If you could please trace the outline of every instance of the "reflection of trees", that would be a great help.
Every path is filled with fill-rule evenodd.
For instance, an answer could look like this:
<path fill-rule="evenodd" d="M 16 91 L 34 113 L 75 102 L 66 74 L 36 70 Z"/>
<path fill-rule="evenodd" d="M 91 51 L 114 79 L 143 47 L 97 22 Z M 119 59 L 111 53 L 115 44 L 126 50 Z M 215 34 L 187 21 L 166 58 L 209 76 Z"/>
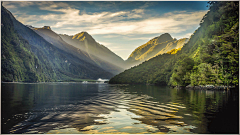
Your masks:
<path fill-rule="evenodd" d="M 179 125 L 193 125 L 197 127 L 193 132 L 202 133 L 208 133 L 208 124 L 211 120 L 215 118 L 215 116 L 228 101 L 229 95 L 229 91 L 221 91 L 199 90 L 188 90 L 170 89 L 166 87 L 146 86 L 139 86 L 129 86 L 127 91 L 133 94 L 137 94 L 139 96 L 147 95 L 154 98 L 146 99 L 143 98 L 136 101 L 132 100 L 129 102 L 130 108 L 128 110 L 138 115 L 143 117 L 139 118 L 135 118 L 146 124 L 161 127 L 161 125 L 166 125 L 170 124 Z M 187 109 L 182 109 L 174 106 L 185 106 Z M 163 128 L 163 132 L 167 131 Z M 134 92 L 139 91 L 136 93 Z M 178 109 L 180 110 L 173 110 Z"/>
<path fill-rule="evenodd" d="M 207 127 L 209 122 L 211 122 L 211 119 L 215 117 L 215 116 L 224 105 L 226 104 L 229 97 L 228 96 L 229 91 L 221 91 L 201 90 L 182 90 L 172 89 L 172 98 L 173 102 L 179 102 L 179 101 L 186 105 L 187 111 L 192 114 L 193 114 L 194 119 L 187 122 L 191 123 L 199 128 L 195 129 L 201 132 L 199 133 L 207 133 Z"/>

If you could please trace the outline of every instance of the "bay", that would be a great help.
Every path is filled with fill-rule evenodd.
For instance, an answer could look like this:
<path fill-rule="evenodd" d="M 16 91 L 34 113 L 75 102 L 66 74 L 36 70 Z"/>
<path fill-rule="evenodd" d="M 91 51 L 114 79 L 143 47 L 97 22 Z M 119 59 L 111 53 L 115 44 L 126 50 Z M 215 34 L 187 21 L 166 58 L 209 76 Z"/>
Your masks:
<path fill-rule="evenodd" d="M 239 133 L 239 90 L 223 91 L 174 89 L 164 86 L 134 85 L 89 84 L 73 83 L 1 83 L 1 125 L 2 133 L 6 134 L 11 133 L 29 133 L 76 134 L 80 133 L 85 134 L 124 134 L 129 133 L 134 134 L 138 133 L 143 134 L 162 134 L 206 133 Z"/>

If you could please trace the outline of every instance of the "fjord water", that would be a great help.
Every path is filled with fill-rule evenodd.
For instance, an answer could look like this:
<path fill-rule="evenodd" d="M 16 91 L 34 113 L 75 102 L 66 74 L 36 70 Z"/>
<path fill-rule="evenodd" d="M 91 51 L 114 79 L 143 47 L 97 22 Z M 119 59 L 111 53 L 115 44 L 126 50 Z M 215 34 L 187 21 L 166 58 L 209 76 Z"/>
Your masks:
<path fill-rule="evenodd" d="M 99 84 L 65 83 L 35 83 L 31 84 L 21 83 L 1 83 L 1 133 L 49 133 L 74 134 L 78 133 L 89 134 L 105 134 L 110 133 L 115 134 L 124 133 L 139 133 L 143 134 L 160 133 L 177 133 L 181 134 L 186 133 L 239 133 L 239 95 L 238 90 L 224 91 L 174 89 L 169 87 L 141 85 L 121 85 Z"/>

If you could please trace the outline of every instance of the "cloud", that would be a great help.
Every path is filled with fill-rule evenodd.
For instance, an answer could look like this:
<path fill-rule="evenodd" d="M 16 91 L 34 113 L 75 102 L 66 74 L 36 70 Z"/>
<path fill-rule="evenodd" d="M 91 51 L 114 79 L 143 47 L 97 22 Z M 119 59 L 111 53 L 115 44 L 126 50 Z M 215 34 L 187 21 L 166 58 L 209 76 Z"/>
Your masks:
<path fill-rule="evenodd" d="M 207 11 L 199 11 L 189 12 L 185 11 L 164 13 L 164 15 L 151 17 L 152 16 L 145 14 L 145 9 L 135 9 L 127 11 L 123 11 L 113 12 L 108 11 L 91 13 L 87 13 L 71 7 L 67 3 L 59 2 L 44 1 L 40 2 L 16 2 L 21 6 L 27 6 L 35 4 L 39 6 L 39 10 L 43 10 L 51 12 L 46 15 L 37 15 L 24 13 L 20 14 L 15 14 L 16 18 L 21 22 L 25 24 L 38 24 L 37 28 L 41 25 L 50 25 L 58 33 L 65 32 L 66 34 L 73 34 L 77 33 L 81 31 L 86 31 L 93 35 L 100 34 L 119 34 L 123 35 L 136 34 L 143 34 L 170 33 L 180 33 L 185 31 L 198 25 L 203 16 Z M 6 1 L 5 6 L 14 7 L 11 3 L 7 2 Z M 67 28 L 71 32 L 76 32 L 74 33 L 67 33 L 66 32 Z M 149 3 L 144 4 L 147 6 Z"/>
<path fill-rule="evenodd" d="M 131 34 L 143 34 L 166 33 L 164 32 L 173 33 L 179 33 L 185 31 L 187 28 L 196 26 L 202 18 L 206 11 L 201 11 L 188 13 L 184 13 L 176 14 L 172 13 L 161 17 L 155 18 L 147 18 L 139 20 L 130 20 L 136 18 L 142 18 L 142 12 L 134 12 L 136 11 L 128 12 L 113 12 L 115 13 L 106 12 L 90 14 L 84 14 L 80 15 L 80 11 L 78 10 L 72 9 L 60 9 L 65 14 L 61 15 L 48 15 L 41 18 L 44 20 L 59 20 L 53 27 L 54 28 L 68 27 L 75 26 L 79 26 L 79 28 L 92 34 L 120 34 L 124 35 Z M 126 21 L 121 21 L 124 19 L 130 19 Z M 82 24 L 89 25 L 82 27 Z"/>
<path fill-rule="evenodd" d="M 185 31 L 187 28 L 192 27 L 196 27 L 199 23 L 206 11 L 197 11 L 199 12 L 181 13 L 170 13 L 166 15 L 156 18 L 148 18 L 140 20 L 134 21 L 124 21 L 108 23 L 107 24 L 101 23 L 95 24 L 94 26 L 90 27 L 87 28 L 90 33 L 95 34 L 116 34 L 116 33 L 125 35 L 128 34 L 144 34 L 165 33 L 165 32 L 172 33 L 179 33 Z"/>
<path fill-rule="evenodd" d="M 106 35 L 102 37 L 106 38 L 115 38 L 119 36 L 117 35 Z"/>
<path fill-rule="evenodd" d="M 12 2 L 8 1 L 4 1 L 3 3 L 5 8 L 6 7 L 8 9 L 19 7 L 24 7 L 28 6 L 33 5 L 36 3 L 32 1 L 23 1 L 25 2 L 21 1 L 16 1 Z"/>

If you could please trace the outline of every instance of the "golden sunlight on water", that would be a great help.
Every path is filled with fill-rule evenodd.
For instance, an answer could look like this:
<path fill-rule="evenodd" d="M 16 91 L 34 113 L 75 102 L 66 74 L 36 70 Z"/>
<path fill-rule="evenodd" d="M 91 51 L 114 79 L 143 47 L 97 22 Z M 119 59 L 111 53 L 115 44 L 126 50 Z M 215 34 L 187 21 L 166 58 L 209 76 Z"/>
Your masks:
<path fill-rule="evenodd" d="M 205 125 L 209 120 L 209 118 L 215 118 L 214 114 L 218 111 L 218 106 L 222 104 L 228 98 L 223 98 L 226 94 L 223 92 L 218 93 L 197 91 L 178 91 L 180 90 L 166 88 L 162 90 L 157 87 L 152 87 L 146 86 L 142 89 L 136 86 L 101 85 L 87 85 L 77 84 L 70 87 L 67 85 L 51 85 L 37 86 L 37 90 L 28 92 L 33 97 L 21 103 L 30 103 L 30 105 L 37 104 L 27 112 L 14 114 L 12 118 L 4 122 L 6 126 L 9 122 L 19 120 L 19 121 L 10 128 L 9 133 L 30 133 L 65 134 L 148 134 L 181 134 L 206 133 L 208 129 Z M 21 98 L 21 91 L 19 91 L 15 100 L 24 100 Z M 79 86 L 82 90 L 77 90 Z M 46 91 L 40 90 L 44 88 Z M 13 102 L 15 106 L 17 102 Z"/>
<path fill-rule="evenodd" d="M 70 125 L 69 124 L 69 128 L 63 128 L 59 127 L 49 131 L 46 133 L 58 133 L 62 134 L 69 133 L 97 134 L 126 134 L 131 133 L 138 134 L 153 133 L 157 134 L 172 133 L 176 132 L 179 133 L 194 133 L 189 130 L 196 128 L 195 126 L 189 125 L 180 120 L 185 116 L 179 116 L 175 114 L 181 109 L 185 109 L 184 104 L 174 103 L 168 102 L 167 104 L 147 100 L 151 97 L 145 95 L 139 96 L 124 93 L 121 91 L 115 91 L 110 94 L 104 95 L 105 94 L 100 95 L 89 103 L 92 105 L 88 105 L 85 109 L 85 113 L 81 111 L 70 115 L 76 121 Z M 71 117 L 64 115 L 60 115 L 59 120 L 61 116 L 62 117 Z M 76 129 L 72 128 L 75 127 Z M 80 121 L 86 121 L 84 122 Z"/>

